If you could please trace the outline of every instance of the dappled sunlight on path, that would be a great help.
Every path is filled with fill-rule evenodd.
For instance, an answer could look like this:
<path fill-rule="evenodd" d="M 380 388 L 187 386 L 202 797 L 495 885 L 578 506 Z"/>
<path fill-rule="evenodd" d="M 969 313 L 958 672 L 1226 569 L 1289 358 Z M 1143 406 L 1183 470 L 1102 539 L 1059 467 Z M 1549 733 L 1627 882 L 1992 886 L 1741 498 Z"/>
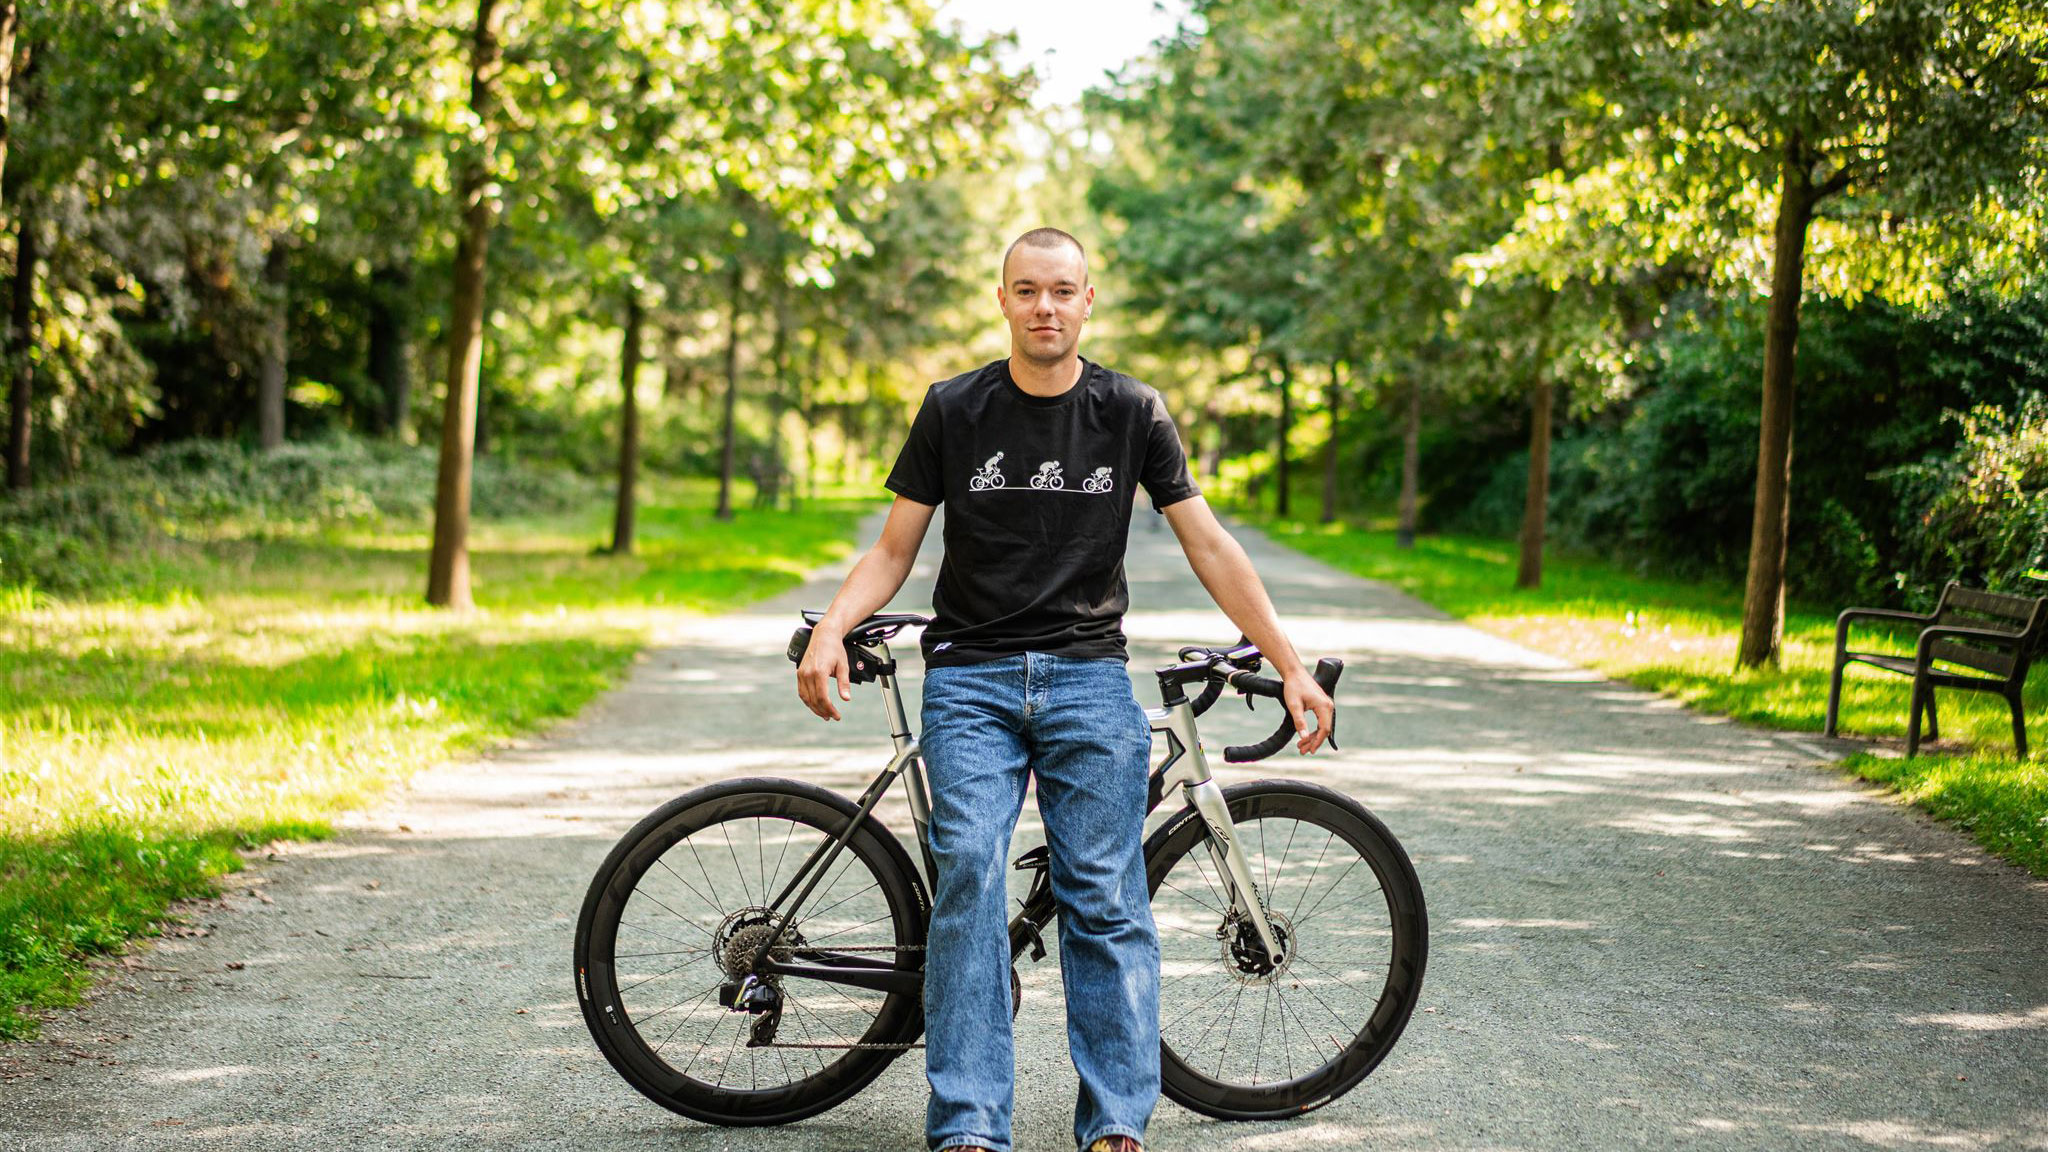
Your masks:
<path fill-rule="evenodd" d="M 1427 607 L 1242 534 L 1303 654 L 1343 656 L 1338 752 L 1223 770 L 1225 781 L 1294 774 L 1349 791 L 1383 817 L 1413 855 L 1429 898 L 1434 944 L 1421 1007 L 1389 1060 L 1337 1105 L 1284 1124 L 1220 1125 L 1161 1102 L 1151 1133 L 1159 1149 L 2046 1148 L 2048 1134 L 2048 887 L 1822 763 L 1850 745 L 1710 719 L 1448 620 Z M 852 793 L 880 766 L 887 744 L 877 693 L 864 686 L 837 726 L 803 712 L 783 650 L 800 606 L 823 606 L 838 580 L 828 573 L 798 591 L 718 620 L 675 620 L 624 686 L 574 723 L 481 760 L 435 769 L 333 843 L 302 846 L 242 878 L 192 919 L 207 935 L 165 939 L 82 1014 L 57 1020 L 47 1041 L 0 1051 L 8 1103 L 0 1138 L 40 1149 L 504 1146 L 820 1152 L 921 1147 L 925 1081 L 915 1054 L 839 1110 L 785 1129 L 725 1131 L 677 1119 L 637 1096 L 612 1074 L 585 1034 L 567 972 L 573 921 L 587 879 L 619 833 L 663 800 L 701 783 L 742 775 L 791 776 Z M 1148 670 L 1182 645 L 1232 639 L 1163 530 L 1132 533 L 1132 666 L 1141 700 L 1157 701 Z M 1020 1152 L 1065 1152 L 1075 1083 L 1067 1063 L 1056 955 L 1024 967 L 1016 1133 Z M 1279 713 L 1224 701 L 1204 722 L 1211 748 L 1264 736 Z M 928 611 L 931 549 L 896 607 Z M 917 649 L 899 645 L 914 711 Z M 1043 841 L 1029 806 L 1015 848 Z M 906 807 L 893 795 L 882 815 L 906 829 Z"/>

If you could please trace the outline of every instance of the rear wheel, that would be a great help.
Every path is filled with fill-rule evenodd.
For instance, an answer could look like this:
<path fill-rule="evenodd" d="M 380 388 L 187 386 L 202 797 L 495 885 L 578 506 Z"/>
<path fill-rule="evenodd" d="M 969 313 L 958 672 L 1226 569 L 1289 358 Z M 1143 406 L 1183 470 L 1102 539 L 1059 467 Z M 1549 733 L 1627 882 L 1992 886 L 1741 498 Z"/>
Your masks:
<path fill-rule="evenodd" d="M 726 782 L 684 795 L 652 813 L 621 840 L 593 878 L 577 928 L 575 963 L 579 997 L 590 1032 L 614 1068 L 642 1094 L 689 1118 L 727 1125 L 768 1125 L 793 1121 L 827 1110 L 860 1091 L 923 1030 L 920 996 L 791 977 L 768 977 L 770 1010 L 751 1012 L 722 1005 L 748 976 L 752 958 L 777 918 L 767 909 L 816 848 L 837 838 L 858 814 L 856 805 L 827 790 L 789 780 L 750 779 Z M 927 901 L 909 860 L 896 838 L 870 818 L 854 834 L 771 953 L 779 961 L 862 958 L 906 971 L 921 970 Z"/>
<path fill-rule="evenodd" d="M 1359 1083 L 1389 1053 L 1417 1003 L 1426 959 L 1427 923 L 1420 885 L 1404 850 L 1380 821 L 1350 797 L 1316 785 L 1292 781 L 1257 781 L 1224 790 L 1235 832 L 1285 956 L 1277 967 L 1269 961 L 1252 924 L 1234 914 L 1202 820 L 1188 809 L 1154 832 L 1146 851 L 1153 912 L 1161 943 L 1162 1091 L 1184 1107 L 1222 1119 L 1273 1119 L 1326 1105 Z"/>

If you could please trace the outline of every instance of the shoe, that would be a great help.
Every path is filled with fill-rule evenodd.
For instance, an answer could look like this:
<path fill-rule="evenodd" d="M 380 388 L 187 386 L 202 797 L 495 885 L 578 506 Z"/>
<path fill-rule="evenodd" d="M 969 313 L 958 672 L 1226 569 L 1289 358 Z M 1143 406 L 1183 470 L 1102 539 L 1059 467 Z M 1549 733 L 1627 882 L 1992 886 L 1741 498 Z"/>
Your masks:
<path fill-rule="evenodd" d="M 1144 1152 L 1142 1144 L 1137 1140 L 1126 1135 L 1116 1134 L 1097 1139 L 1088 1146 L 1086 1152 Z"/>

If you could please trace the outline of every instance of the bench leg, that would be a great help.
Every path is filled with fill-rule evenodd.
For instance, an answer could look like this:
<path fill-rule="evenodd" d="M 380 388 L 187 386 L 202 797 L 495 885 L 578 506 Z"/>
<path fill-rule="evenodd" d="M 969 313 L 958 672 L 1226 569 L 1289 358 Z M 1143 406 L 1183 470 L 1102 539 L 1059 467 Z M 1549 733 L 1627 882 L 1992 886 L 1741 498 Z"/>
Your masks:
<path fill-rule="evenodd" d="M 1837 654 L 1832 673 L 1824 727 L 1824 736 L 1834 737 L 1837 731 L 1839 708 L 1846 662 Z"/>
<path fill-rule="evenodd" d="M 2028 754 L 2024 720 L 2023 697 L 2017 693 L 2007 698 L 2011 712 L 2017 759 L 2025 760 Z"/>
<path fill-rule="evenodd" d="M 1931 741 L 1939 740 L 1940 736 L 1936 696 L 1934 687 L 1930 686 L 1925 690 L 1926 700 L 1927 738 Z"/>
<path fill-rule="evenodd" d="M 1919 745 L 1924 688 L 1916 678 L 1911 693 L 1907 754 L 1908 758 L 1916 756 Z"/>

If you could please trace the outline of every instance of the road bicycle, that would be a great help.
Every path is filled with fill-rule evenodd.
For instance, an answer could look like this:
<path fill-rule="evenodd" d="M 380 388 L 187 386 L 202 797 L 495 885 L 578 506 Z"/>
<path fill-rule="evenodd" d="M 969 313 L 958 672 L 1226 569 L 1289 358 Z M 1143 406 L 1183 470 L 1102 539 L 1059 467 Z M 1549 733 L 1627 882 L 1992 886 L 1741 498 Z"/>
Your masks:
<path fill-rule="evenodd" d="M 722 781 L 679 796 L 642 819 L 611 851 L 592 880 L 578 920 L 573 961 L 578 997 L 591 1034 L 616 1071 L 647 1097 L 690 1119 L 735 1126 L 782 1124 L 818 1114 L 852 1097 L 904 1052 L 921 1046 L 923 961 L 933 861 L 929 846 L 930 801 L 917 739 L 911 732 L 887 641 L 925 616 L 878 613 L 846 634 L 851 680 L 881 684 L 895 753 L 856 800 L 796 779 L 751 778 Z M 1319 784 L 1264 779 L 1223 787 L 1213 777 L 1194 721 L 1230 687 L 1250 700 L 1281 697 L 1281 681 L 1262 676 L 1259 650 L 1243 643 L 1220 650 L 1189 646 L 1156 674 L 1163 706 L 1146 712 L 1166 751 L 1149 780 L 1148 814 L 1171 796 L 1181 803 L 1147 838 L 1143 850 L 1161 948 L 1162 1093 L 1186 1107 L 1219 1119 L 1279 1119 L 1326 1105 L 1354 1087 L 1388 1055 L 1418 1002 L 1428 946 L 1424 897 L 1410 860 L 1388 828 L 1356 800 Z M 1045 957 L 1044 931 L 1057 913 L 1044 845 L 1014 861 L 1031 879 L 1010 929 L 1012 1013 L 1022 1001 L 1018 962 Z M 873 813 L 896 779 L 904 778 L 923 869 Z M 1226 748 L 1225 761 L 1246 764 L 1274 754 L 1296 735 L 1286 716 L 1263 743 Z M 786 654 L 800 662 L 820 613 L 807 610 Z M 1332 692 L 1343 664 L 1323 658 L 1314 678 Z"/>

